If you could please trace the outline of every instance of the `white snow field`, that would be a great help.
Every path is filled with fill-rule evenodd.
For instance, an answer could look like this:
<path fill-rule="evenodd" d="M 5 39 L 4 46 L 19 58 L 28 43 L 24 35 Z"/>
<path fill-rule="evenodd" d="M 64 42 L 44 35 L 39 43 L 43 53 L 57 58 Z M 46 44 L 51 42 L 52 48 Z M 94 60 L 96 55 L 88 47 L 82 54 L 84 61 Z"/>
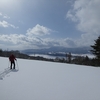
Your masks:
<path fill-rule="evenodd" d="M 15 71 L 3 70 L 8 67 L 9 63 L 8 58 L 6 58 L 0 57 L 0 63 L 1 61 L 0 70 L 0 100 L 100 100 L 100 68 L 98 67 L 82 66 L 78 65 L 61 63 L 49 62 L 33 60 L 17 59 L 19 70 L 20 71 Z"/>

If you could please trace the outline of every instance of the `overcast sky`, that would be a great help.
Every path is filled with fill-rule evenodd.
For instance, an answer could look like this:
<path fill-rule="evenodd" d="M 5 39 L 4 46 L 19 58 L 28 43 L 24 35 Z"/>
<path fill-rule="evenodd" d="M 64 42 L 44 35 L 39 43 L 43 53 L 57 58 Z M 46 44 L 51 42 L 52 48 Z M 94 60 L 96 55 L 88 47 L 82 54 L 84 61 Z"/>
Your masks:
<path fill-rule="evenodd" d="M 100 35 L 100 0 L 0 0 L 0 48 L 4 49 L 18 49 L 16 50 L 26 49 L 45 48 L 55 46 L 73 47 L 88 46 L 89 46 L 93 44 L 95 39 Z"/>

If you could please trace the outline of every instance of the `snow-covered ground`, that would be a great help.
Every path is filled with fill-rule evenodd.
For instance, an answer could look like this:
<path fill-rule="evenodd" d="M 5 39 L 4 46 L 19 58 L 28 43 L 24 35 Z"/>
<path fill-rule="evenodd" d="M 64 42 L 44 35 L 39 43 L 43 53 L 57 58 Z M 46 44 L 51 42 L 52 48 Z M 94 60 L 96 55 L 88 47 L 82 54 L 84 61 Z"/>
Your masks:
<path fill-rule="evenodd" d="M 77 65 L 60 63 L 48 62 L 42 61 L 17 59 L 17 64 L 19 64 L 15 67 L 19 67 L 19 71 L 15 71 L 3 70 L 9 66 L 9 63 L 8 58 L 6 58 L 0 57 L 0 63 L 1 61 L 0 70 L 0 100 L 100 100 L 100 68 L 98 67 L 83 66 Z"/>

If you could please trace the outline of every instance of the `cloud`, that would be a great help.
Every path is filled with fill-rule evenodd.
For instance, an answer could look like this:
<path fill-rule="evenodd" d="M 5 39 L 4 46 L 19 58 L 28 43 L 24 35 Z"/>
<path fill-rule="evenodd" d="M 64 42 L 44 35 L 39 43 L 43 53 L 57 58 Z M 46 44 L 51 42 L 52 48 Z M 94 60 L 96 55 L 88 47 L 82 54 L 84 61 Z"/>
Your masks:
<path fill-rule="evenodd" d="M 9 26 L 7 22 L 6 21 L 2 21 L 2 23 L 0 20 L 0 26 L 3 27 L 8 27 Z"/>
<path fill-rule="evenodd" d="M 2 13 L 0 11 L 0 16 L 2 16 Z"/>
<path fill-rule="evenodd" d="M 88 33 L 93 32 L 95 33 L 100 32 L 100 27 L 99 29 L 100 23 L 100 16 L 99 18 L 100 14 L 100 10 L 99 12 L 100 6 L 99 7 L 100 3 L 100 0 L 76 0 L 74 4 L 73 9 L 69 10 L 67 14 L 67 18 L 69 18 L 73 21 L 78 23 L 77 25 L 77 29 L 83 32 L 87 32 Z"/>
<path fill-rule="evenodd" d="M 51 31 L 52 30 L 48 28 L 40 25 L 38 23 L 36 26 L 31 29 L 30 27 L 27 31 L 27 35 L 31 35 L 30 36 L 34 35 L 41 36 L 45 35 L 49 35 Z"/>
<path fill-rule="evenodd" d="M 35 49 L 44 48 L 48 48 L 54 46 L 59 46 L 70 47 L 74 47 L 75 45 L 73 40 L 68 38 L 64 39 L 58 39 L 44 38 L 37 37 L 31 36 L 31 37 L 26 34 L 25 35 L 19 34 L 14 34 L 6 35 L 8 34 L 3 34 L 1 35 L 0 36 L 0 45 L 3 44 L 4 44 L 6 48 L 5 48 L 5 49 L 9 48 L 7 49 L 20 49 L 18 50 L 23 49 L 28 49 L 26 48 L 30 49 L 34 48 Z M 3 45 L 0 47 L 3 47 L 4 49 Z"/>
<path fill-rule="evenodd" d="M 6 28 L 7 27 L 17 28 L 19 28 L 11 24 L 6 21 L 2 20 L 4 21 L 0 21 L 0 27 L 2 27 Z"/>
<path fill-rule="evenodd" d="M 75 0 L 75 2 L 73 2 L 73 8 L 68 11 L 66 17 L 70 19 L 71 20 L 76 23 L 76 26 L 77 30 L 82 31 L 80 32 L 84 32 L 83 33 L 81 37 L 81 42 L 82 40 L 85 44 L 86 40 L 88 42 L 87 44 L 93 43 L 91 42 L 95 40 L 93 39 L 96 39 L 100 34 L 100 10 L 99 12 L 100 6 L 100 0 Z"/>
<path fill-rule="evenodd" d="M 67 47 L 76 47 L 75 41 L 73 39 L 67 38 L 63 40 L 65 41 L 64 42 Z"/>
<path fill-rule="evenodd" d="M 4 15 L 4 14 L 0 12 L 0 16 L 1 16 L 6 19 L 10 19 L 11 18 L 7 15 Z"/>
<path fill-rule="evenodd" d="M 41 48 L 39 47 L 43 48 L 48 47 L 51 45 L 48 46 L 48 42 L 44 41 L 46 40 L 39 37 L 40 36 L 46 35 L 50 34 L 51 30 L 50 29 L 43 26 L 40 26 L 38 23 L 36 26 L 31 29 L 28 29 L 26 34 L 25 35 L 21 34 L 8 34 L 10 35 L 6 34 L 1 34 L 0 37 L 0 44 L 4 44 L 6 47 L 12 49 L 10 48 L 15 49 L 22 49 L 33 48 L 37 49 L 35 48 Z M 1 22 L 0 20 L 0 26 L 3 27 L 10 27 L 8 26 L 15 28 L 15 26 L 11 24 L 7 23 L 9 22 L 3 21 Z"/>
<path fill-rule="evenodd" d="M 10 17 L 6 15 L 4 16 L 3 17 L 3 18 L 8 19 L 10 19 Z"/>

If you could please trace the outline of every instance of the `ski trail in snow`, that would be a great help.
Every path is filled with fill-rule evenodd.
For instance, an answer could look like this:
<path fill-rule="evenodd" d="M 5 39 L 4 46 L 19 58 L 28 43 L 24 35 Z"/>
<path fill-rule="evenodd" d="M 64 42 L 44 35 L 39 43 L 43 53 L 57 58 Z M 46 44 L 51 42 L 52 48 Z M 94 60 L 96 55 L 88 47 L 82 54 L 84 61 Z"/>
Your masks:
<path fill-rule="evenodd" d="M 2 80 L 7 74 L 11 72 L 12 71 L 8 68 L 4 69 L 4 71 L 0 73 L 0 79 Z"/>
<path fill-rule="evenodd" d="M 11 72 L 15 72 L 20 71 L 18 69 L 14 69 L 6 68 L 6 70 L 5 68 L 3 72 L 0 72 L 0 80 L 2 80 L 6 75 L 9 76 L 8 74 Z"/>

